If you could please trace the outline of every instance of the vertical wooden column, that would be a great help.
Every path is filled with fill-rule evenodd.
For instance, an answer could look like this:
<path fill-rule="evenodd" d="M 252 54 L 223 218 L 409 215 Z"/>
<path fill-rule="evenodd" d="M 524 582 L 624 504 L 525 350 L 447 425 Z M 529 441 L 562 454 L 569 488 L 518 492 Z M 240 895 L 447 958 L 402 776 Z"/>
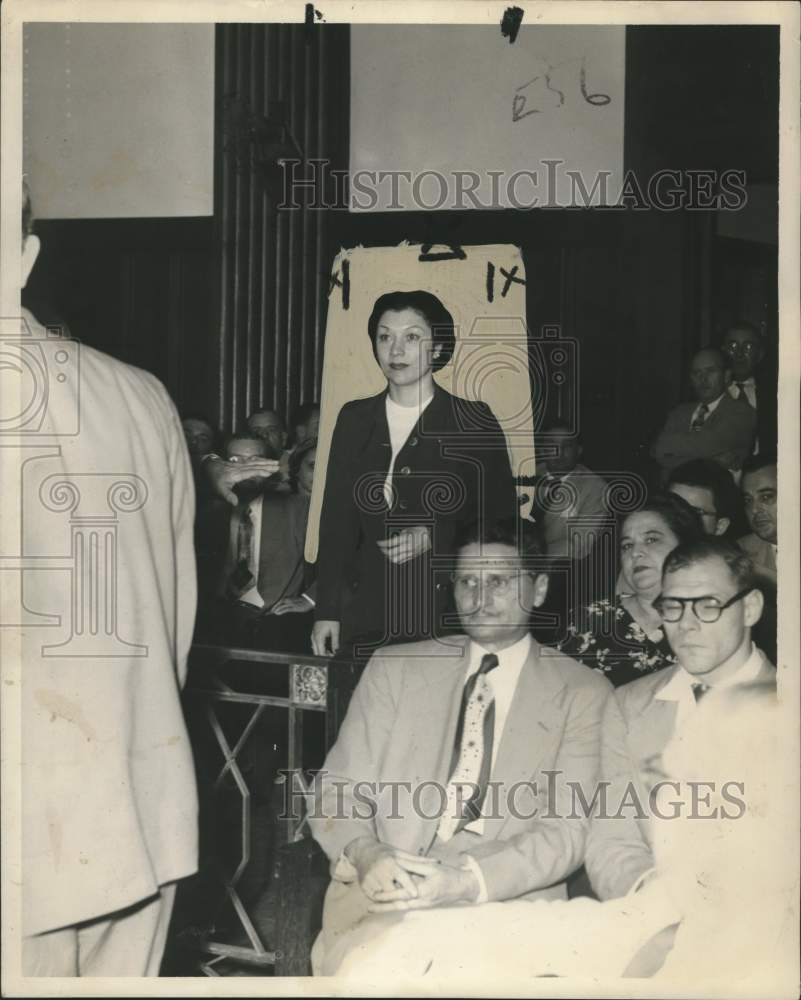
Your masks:
<path fill-rule="evenodd" d="M 275 160 L 287 154 L 287 141 L 297 146 L 299 163 L 293 167 L 296 178 L 312 178 L 312 161 L 325 161 L 329 171 L 348 169 L 349 78 L 349 38 L 347 26 L 231 24 L 217 27 L 215 216 L 218 267 L 217 418 L 225 431 L 241 425 L 249 412 L 258 407 L 274 408 L 288 418 L 297 405 L 319 398 L 330 264 L 336 248 L 331 243 L 331 209 L 312 207 L 310 198 L 295 197 L 296 207 L 281 207 L 285 194 L 284 173 Z M 288 127 L 282 141 L 268 141 L 280 123 Z"/>

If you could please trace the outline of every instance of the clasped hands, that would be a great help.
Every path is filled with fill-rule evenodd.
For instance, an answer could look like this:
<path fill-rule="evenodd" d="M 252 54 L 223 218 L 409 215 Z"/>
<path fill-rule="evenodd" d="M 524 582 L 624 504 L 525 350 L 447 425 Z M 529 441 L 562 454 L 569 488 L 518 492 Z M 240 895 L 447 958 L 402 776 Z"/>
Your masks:
<path fill-rule="evenodd" d="M 370 837 L 363 837 L 352 841 L 344 853 L 356 869 L 361 889 L 371 902 L 369 912 L 378 913 L 428 908 L 460 902 L 475 902 L 479 891 L 477 879 L 471 870 L 450 865 L 435 858 L 414 855 L 382 843 Z"/>

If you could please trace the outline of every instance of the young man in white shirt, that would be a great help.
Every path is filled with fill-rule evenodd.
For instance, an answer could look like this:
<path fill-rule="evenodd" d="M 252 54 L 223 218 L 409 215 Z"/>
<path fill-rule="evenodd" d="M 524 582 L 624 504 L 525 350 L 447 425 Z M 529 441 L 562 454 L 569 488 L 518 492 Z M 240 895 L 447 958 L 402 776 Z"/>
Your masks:
<path fill-rule="evenodd" d="M 625 895 L 654 868 L 652 823 L 647 808 L 619 808 L 627 795 L 636 791 L 638 803 L 648 803 L 656 764 L 668 743 L 694 713 L 700 700 L 712 689 L 751 684 L 775 684 L 775 668 L 753 643 L 751 633 L 762 613 L 763 599 L 751 561 L 735 544 L 711 535 L 676 547 L 664 560 L 662 593 L 655 603 L 678 664 L 618 688 L 615 702 L 608 704 L 602 727 L 601 777 L 609 782 L 605 815 L 592 818 L 585 864 L 593 887 L 602 900 Z"/>

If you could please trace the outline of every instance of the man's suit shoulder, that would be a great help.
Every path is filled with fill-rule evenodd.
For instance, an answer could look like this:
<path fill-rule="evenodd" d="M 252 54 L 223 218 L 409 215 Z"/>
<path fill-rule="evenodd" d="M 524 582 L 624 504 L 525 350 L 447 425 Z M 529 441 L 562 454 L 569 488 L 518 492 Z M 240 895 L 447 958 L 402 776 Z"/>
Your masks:
<path fill-rule="evenodd" d="M 733 399 L 727 392 L 723 396 L 719 405 L 719 409 L 725 414 L 738 417 L 745 423 L 755 423 L 757 418 L 756 412 L 744 398 Z"/>
<path fill-rule="evenodd" d="M 400 643 L 381 647 L 372 655 L 370 663 L 386 665 L 393 670 L 402 670 L 408 673 L 429 673 L 437 668 L 437 661 L 444 664 L 450 664 L 463 659 L 467 637 L 459 635 L 443 639 L 428 639 L 407 643 Z"/>
<path fill-rule="evenodd" d="M 737 540 L 737 545 L 748 555 L 753 559 L 758 559 L 766 554 L 766 547 L 770 545 L 753 532 Z"/>
<path fill-rule="evenodd" d="M 681 402 L 671 409 L 667 419 L 675 421 L 682 420 L 686 417 L 688 423 L 691 417 L 698 404 L 691 402 Z"/>
<path fill-rule="evenodd" d="M 545 662 L 556 671 L 566 687 L 576 689 L 583 689 L 601 694 L 609 693 L 612 689 L 610 682 L 599 672 L 577 661 L 566 654 L 550 646 L 540 646 L 539 651 L 540 662 Z"/>
<path fill-rule="evenodd" d="M 655 695 L 670 679 L 679 667 L 676 665 L 671 665 L 632 681 L 616 689 L 614 694 L 624 716 L 628 719 L 636 715 L 649 705 Z"/>
<path fill-rule="evenodd" d="M 158 377 L 146 370 L 115 358 L 94 348 L 81 345 L 80 351 L 81 380 L 83 385 L 89 384 L 98 391 L 103 391 L 103 387 L 111 394 L 122 396 L 122 400 L 129 403 L 135 400 L 150 412 L 151 416 L 156 417 L 156 410 L 160 411 L 159 416 L 171 422 L 177 416 L 174 405 L 165 387 Z M 136 419 L 141 419 L 143 415 L 139 412 Z"/>

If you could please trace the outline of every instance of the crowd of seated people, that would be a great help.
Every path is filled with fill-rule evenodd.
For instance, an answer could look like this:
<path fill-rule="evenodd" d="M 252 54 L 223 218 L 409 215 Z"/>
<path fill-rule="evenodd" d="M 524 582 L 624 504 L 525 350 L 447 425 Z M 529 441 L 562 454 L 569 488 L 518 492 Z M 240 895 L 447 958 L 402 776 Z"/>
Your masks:
<path fill-rule="evenodd" d="M 568 878 L 585 865 L 584 892 L 597 900 L 615 900 L 655 882 L 640 899 L 644 924 L 605 910 L 632 938 L 618 972 L 656 973 L 697 914 L 664 895 L 668 872 L 655 850 L 649 811 L 616 826 L 599 816 L 593 790 L 603 781 L 649 793 L 663 775 L 657 763 L 710 693 L 713 707 L 728 690 L 771 692 L 776 684 L 776 460 L 756 438 L 757 418 L 746 378 L 732 393 L 732 356 L 759 357 L 748 328 L 738 326 L 722 349 L 706 348 L 692 359 L 693 401 L 673 410 L 653 447 L 663 484 L 630 510 L 614 511 L 605 481 L 582 462 L 581 440 L 568 426 L 554 422 L 537 441 L 543 452 L 530 519 L 519 517 L 503 435 L 487 407 L 471 404 L 483 428 L 481 503 L 463 469 L 448 458 L 442 442 L 467 432 L 456 401 L 430 377 L 453 352 L 453 324 L 445 304 L 427 292 L 384 295 L 376 302 L 367 331 L 388 388 L 380 395 L 345 405 L 337 420 L 325 482 L 317 566 L 305 565 L 303 550 L 315 459 L 319 410 L 304 410 L 291 422 L 292 438 L 276 411 L 261 410 L 206 463 L 197 458 L 198 475 L 215 484 L 236 465 L 235 505 L 216 500 L 219 569 L 214 576 L 214 621 L 229 641 L 362 660 L 353 697 L 317 783 L 312 832 L 330 859 L 332 878 L 313 959 L 315 973 L 362 975 L 378 936 L 384 969 L 451 965 L 455 958 L 446 916 L 452 903 L 566 900 Z M 470 511 L 425 523 L 423 494 L 442 472 L 462 477 Z M 440 788 L 440 810 L 391 806 L 375 790 L 385 783 Z M 550 564 L 567 570 L 555 610 L 566 612 L 545 645 L 535 623 L 548 598 Z M 371 808 L 358 818 L 338 808 L 356 786 Z M 377 483 L 370 504 L 359 500 L 359 484 L 371 474 Z M 548 919 L 547 909 L 514 910 L 514 921 Z M 527 787 L 511 811 L 503 789 L 516 782 Z M 563 775 L 567 788 L 534 778 L 541 772 Z M 707 711 L 712 739 L 726 713 Z M 597 540 L 605 533 L 618 543 L 615 556 Z M 445 587 L 434 556 L 453 569 Z M 575 787 L 589 808 L 575 810 Z M 417 910 L 430 911 L 425 922 L 413 922 Z M 506 927 L 503 908 L 492 919 Z M 588 928 L 601 926 L 588 910 Z M 547 955 L 531 965 L 548 968 Z"/>
<path fill-rule="evenodd" d="M 622 514 L 609 509 L 603 481 L 582 464 L 580 440 L 561 424 L 548 428 L 556 452 L 545 459 L 531 521 L 519 516 L 504 437 L 488 406 L 464 403 L 435 385 L 431 375 L 453 352 L 453 322 L 446 305 L 428 292 L 394 292 L 377 300 L 367 330 L 387 391 L 343 407 L 335 428 L 325 486 L 318 567 L 305 565 L 304 546 L 316 462 L 318 409 L 308 406 L 291 421 L 292 439 L 276 411 L 259 411 L 219 448 L 214 425 L 197 413 L 182 420 L 197 496 L 196 544 L 201 588 L 198 636 L 208 641 L 352 655 L 359 637 L 373 646 L 339 732 L 312 787 L 311 832 L 330 862 L 331 879 L 312 957 L 312 971 L 358 979 L 479 975 L 670 976 L 715 985 L 723 974 L 760 987 L 782 951 L 794 880 L 770 862 L 787 854 L 775 807 L 785 793 L 776 703 L 776 597 L 778 573 L 777 460 L 767 431 L 774 394 L 758 381 L 762 345 L 753 327 L 737 323 L 718 349 L 703 349 L 692 362 L 695 401 L 673 411 L 655 447 L 665 486 Z M 191 603 L 179 608 L 181 568 L 190 564 L 188 462 L 174 438 L 175 413 L 163 389 L 149 376 L 90 351 L 84 389 L 124 384 L 125 412 L 114 433 L 63 446 L 77 469 L 118 442 L 138 472 L 142 461 L 127 445 L 144 430 L 180 459 L 175 470 L 156 462 L 151 480 L 170 484 L 122 551 L 132 585 L 145 573 L 148 592 L 167 595 L 142 639 L 161 635 L 161 654 L 134 664 L 122 689 L 108 670 L 79 674 L 30 662 L 81 697 L 101 730 L 106 795 L 89 802 L 74 726 L 59 731 L 52 712 L 26 707 L 26 727 L 25 759 L 42 773 L 24 814 L 27 907 L 35 919 L 23 942 L 24 965 L 36 975 L 157 972 L 176 880 L 195 870 L 195 796 L 176 692 L 184 670 L 181 638 L 169 633 L 171 605 L 177 622 L 191 622 Z M 542 644 L 531 624 L 548 599 L 548 559 L 567 561 L 597 588 L 586 604 L 572 601 L 558 644 Z M 278 759 L 268 749 L 271 720 L 264 715 L 248 752 L 262 800 Z M 56 803 L 78 859 L 64 871 L 64 853 L 41 845 L 51 827 L 48 802 Z M 432 490 L 447 475 L 463 483 L 464 503 L 427 520 Z M 104 910 L 121 863 L 140 887 Z M 615 519 L 617 562 L 608 566 L 596 534 Z M 481 460 L 465 461 L 441 446 L 459 441 L 464 452 L 472 420 Z M 567 880 L 584 865 L 592 898 L 569 899 Z M 23 259 L 30 269 L 39 247 L 23 214 Z M 710 779 L 737 778 L 738 798 L 717 784 L 698 798 Z M 154 538 L 173 540 L 166 560 L 148 544 Z M 368 503 L 357 502 L 364 477 L 373 477 Z M 674 823 L 683 804 L 701 823 Z M 113 830 L 98 840 L 84 816 Z M 572 518 L 593 529 L 585 538 L 572 532 Z M 118 740 L 132 719 L 144 730 Z M 118 814 L 137 829 L 119 835 Z M 106 866 L 98 877 L 85 853 Z M 63 756 L 73 797 L 65 795 Z"/>

